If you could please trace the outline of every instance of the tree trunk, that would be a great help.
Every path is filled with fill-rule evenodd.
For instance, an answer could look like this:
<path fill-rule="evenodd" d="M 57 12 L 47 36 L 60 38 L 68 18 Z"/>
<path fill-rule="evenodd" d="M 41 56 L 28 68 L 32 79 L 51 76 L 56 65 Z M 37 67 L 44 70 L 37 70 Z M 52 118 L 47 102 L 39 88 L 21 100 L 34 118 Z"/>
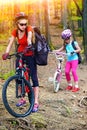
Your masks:
<path fill-rule="evenodd" d="M 86 60 L 87 63 L 87 0 L 84 0 L 83 7 L 83 40 L 84 52 Z"/>
<path fill-rule="evenodd" d="M 58 1 L 56 0 L 52 1 L 54 2 L 54 18 L 58 18 Z"/>
<path fill-rule="evenodd" d="M 45 23 L 45 27 L 46 35 L 47 43 L 50 44 L 51 42 L 50 33 L 49 26 L 49 22 L 48 9 L 48 0 L 44 0 L 44 13 Z"/>
<path fill-rule="evenodd" d="M 63 24 L 63 28 L 66 29 L 67 29 L 68 25 L 67 24 L 67 18 L 68 14 L 67 9 L 67 0 L 62 1 L 62 0 L 61 1 L 61 10 L 62 8 L 61 15 L 61 19 Z"/>

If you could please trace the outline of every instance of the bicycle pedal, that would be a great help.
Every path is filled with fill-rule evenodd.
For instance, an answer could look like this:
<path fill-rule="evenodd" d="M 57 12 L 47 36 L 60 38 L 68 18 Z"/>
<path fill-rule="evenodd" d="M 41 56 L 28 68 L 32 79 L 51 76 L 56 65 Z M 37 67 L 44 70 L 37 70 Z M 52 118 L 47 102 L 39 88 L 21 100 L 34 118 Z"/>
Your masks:
<path fill-rule="evenodd" d="M 20 98 L 23 97 L 21 93 L 20 95 L 17 95 L 16 98 Z"/>
<path fill-rule="evenodd" d="M 23 96 L 20 95 L 18 96 L 17 97 L 17 98 L 21 98 Z"/>

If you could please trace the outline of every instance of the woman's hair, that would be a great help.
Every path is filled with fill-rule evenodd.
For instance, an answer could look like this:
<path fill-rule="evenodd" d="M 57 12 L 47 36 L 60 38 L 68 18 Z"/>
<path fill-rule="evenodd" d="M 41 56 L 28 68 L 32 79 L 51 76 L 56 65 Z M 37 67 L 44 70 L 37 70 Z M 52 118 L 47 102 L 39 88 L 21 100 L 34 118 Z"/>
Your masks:
<path fill-rule="evenodd" d="M 38 27 L 34 27 L 34 31 L 38 34 L 41 35 L 40 29 Z"/>

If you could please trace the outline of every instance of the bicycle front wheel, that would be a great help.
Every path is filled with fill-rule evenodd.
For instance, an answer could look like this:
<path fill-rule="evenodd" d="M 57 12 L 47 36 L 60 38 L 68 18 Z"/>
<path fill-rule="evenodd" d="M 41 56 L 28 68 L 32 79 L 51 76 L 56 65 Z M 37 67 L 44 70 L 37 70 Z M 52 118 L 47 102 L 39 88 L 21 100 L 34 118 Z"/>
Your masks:
<path fill-rule="evenodd" d="M 30 83 L 25 79 L 23 78 L 21 79 L 19 75 L 15 75 L 15 76 L 10 77 L 5 83 L 3 87 L 2 93 L 2 97 L 4 105 L 7 110 L 12 116 L 17 117 L 24 117 L 30 114 L 33 108 L 34 102 L 34 93 Z M 16 82 L 18 79 L 23 81 L 26 86 L 27 84 L 27 86 L 29 90 L 29 92 L 26 92 L 24 98 L 26 101 L 27 102 L 23 105 L 19 107 L 16 106 L 16 105 L 19 101 L 21 97 L 17 97 L 16 94 L 17 89 L 16 84 Z"/>
<path fill-rule="evenodd" d="M 54 92 L 58 92 L 59 91 L 60 83 L 61 76 L 62 74 L 57 72 L 57 70 L 54 74 L 53 82 L 54 88 Z"/>

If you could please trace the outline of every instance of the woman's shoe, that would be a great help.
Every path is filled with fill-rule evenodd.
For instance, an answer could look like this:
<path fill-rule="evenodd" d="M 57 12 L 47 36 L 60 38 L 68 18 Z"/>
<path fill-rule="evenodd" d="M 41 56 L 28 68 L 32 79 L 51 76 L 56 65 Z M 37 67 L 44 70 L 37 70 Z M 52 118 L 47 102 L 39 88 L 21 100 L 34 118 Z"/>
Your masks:
<path fill-rule="evenodd" d="M 33 108 L 32 111 L 33 113 L 38 111 L 39 105 L 40 104 L 35 103 Z"/>
<path fill-rule="evenodd" d="M 24 106 L 22 105 L 26 104 L 26 100 L 22 99 L 16 104 L 17 107 Z"/>

